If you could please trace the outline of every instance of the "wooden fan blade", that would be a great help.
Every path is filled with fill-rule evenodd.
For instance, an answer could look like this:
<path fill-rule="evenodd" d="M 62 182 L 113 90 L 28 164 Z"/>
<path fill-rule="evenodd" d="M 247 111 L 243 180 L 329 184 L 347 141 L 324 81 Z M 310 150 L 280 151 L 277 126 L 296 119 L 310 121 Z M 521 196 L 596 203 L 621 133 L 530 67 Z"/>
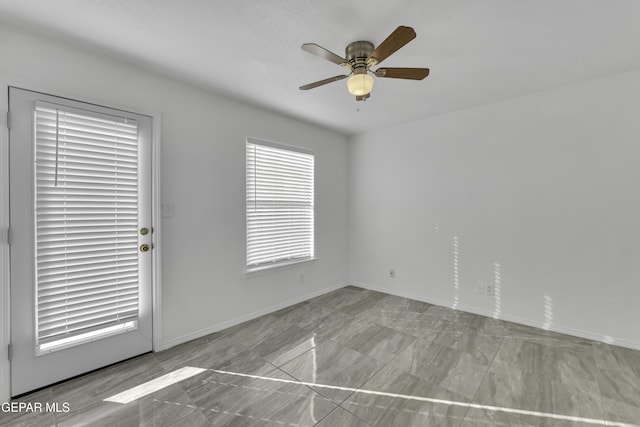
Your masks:
<path fill-rule="evenodd" d="M 349 64 L 345 59 L 330 51 L 314 43 L 306 43 L 301 46 L 302 49 L 314 55 L 318 56 L 336 64 L 340 65 Z"/>
<path fill-rule="evenodd" d="M 401 48 L 416 37 L 416 34 L 412 27 L 400 26 L 390 34 L 370 55 L 367 59 L 368 66 L 373 66 L 378 64 Z"/>
<path fill-rule="evenodd" d="M 299 87 L 300 90 L 306 90 L 310 89 L 330 83 L 341 80 L 349 76 L 347 75 L 340 75 L 332 77 L 326 79 L 315 82 L 302 86 Z"/>
<path fill-rule="evenodd" d="M 375 72 L 376 77 L 391 78 L 407 79 L 416 80 L 421 80 L 428 76 L 429 72 L 429 68 L 378 68 Z"/>

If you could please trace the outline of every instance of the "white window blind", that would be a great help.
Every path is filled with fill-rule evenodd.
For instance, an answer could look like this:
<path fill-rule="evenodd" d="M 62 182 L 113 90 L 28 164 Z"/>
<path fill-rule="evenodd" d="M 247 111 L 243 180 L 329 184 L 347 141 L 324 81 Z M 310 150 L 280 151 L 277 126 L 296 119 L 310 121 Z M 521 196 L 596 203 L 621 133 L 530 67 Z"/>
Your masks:
<path fill-rule="evenodd" d="M 35 113 L 35 150 L 36 316 L 38 351 L 54 348 L 58 345 L 66 346 L 80 340 L 90 340 L 96 336 L 136 326 L 138 317 L 138 128 L 136 122 L 128 119 L 43 103 L 37 103 Z"/>
<path fill-rule="evenodd" d="M 252 270 L 274 265 L 310 259 L 314 257 L 314 153 L 250 139 L 246 143 L 246 211 L 247 233 L 247 269 Z"/>

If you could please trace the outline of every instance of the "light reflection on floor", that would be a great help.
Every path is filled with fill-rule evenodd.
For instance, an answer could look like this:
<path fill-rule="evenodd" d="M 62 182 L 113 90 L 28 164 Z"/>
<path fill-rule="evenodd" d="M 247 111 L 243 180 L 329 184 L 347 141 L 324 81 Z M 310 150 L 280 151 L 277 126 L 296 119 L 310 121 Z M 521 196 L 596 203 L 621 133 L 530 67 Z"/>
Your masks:
<path fill-rule="evenodd" d="M 632 424 L 566 415 L 495 406 L 410 395 L 362 389 L 309 382 L 277 378 L 212 369 L 207 369 L 192 367 L 183 367 L 160 377 L 124 391 L 108 398 L 103 401 L 125 404 L 129 403 L 186 379 L 206 371 L 210 371 L 220 374 L 292 384 L 303 385 L 311 387 L 333 389 L 365 394 L 454 406 L 458 406 L 470 408 L 532 416 L 550 419 L 584 423 L 588 424 L 618 427 L 639 427 Z M 245 388 L 272 393 L 283 393 L 283 392 L 246 386 L 241 386 Z M 219 382 L 207 380 L 206 383 L 229 385 L 235 385 L 231 383 Z M 167 404 L 184 405 L 178 402 L 161 401 Z M 226 412 L 215 409 L 198 408 L 202 410 L 210 410 L 214 412 Z M 248 417 L 266 421 L 272 420 L 245 415 Z M 241 414 L 231 414 L 229 415 L 246 416 Z M 186 405 L 193 408 L 197 408 L 192 405 Z"/>
<path fill-rule="evenodd" d="M 191 367 L 183 367 L 162 376 L 139 385 L 107 398 L 103 401 L 125 404 L 130 403 L 141 398 L 186 379 L 194 376 L 200 373 L 207 371 L 206 369 Z"/>
<path fill-rule="evenodd" d="M 558 414 L 503 407 L 455 401 L 418 396 L 415 396 L 371 390 L 360 389 L 301 381 L 276 378 L 212 369 L 211 371 L 222 374 L 286 383 L 304 385 L 312 387 L 334 389 L 366 394 L 433 403 L 454 406 L 458 406 L 493 411 L 533 416 L 543 418 L 576 422 L 597 425 L 602 425 L 618 427 L 639 427 L 633 424 L 609 421 L 605 420 Z"/>

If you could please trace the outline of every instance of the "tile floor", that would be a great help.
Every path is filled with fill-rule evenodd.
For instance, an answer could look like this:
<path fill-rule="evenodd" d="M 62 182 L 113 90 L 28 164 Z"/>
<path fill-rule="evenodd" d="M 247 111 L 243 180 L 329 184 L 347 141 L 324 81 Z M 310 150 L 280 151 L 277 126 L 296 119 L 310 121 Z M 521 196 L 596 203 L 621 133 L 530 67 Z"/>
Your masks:
<path fill-rule="evenodd" d="M 0 425 L 69 426 L 271 426 L 308 427 L 425 426 L 640 426 L 640 352 L 488 318 L 354 287 L 347 287 L 157 354 L 149 354 L 34 393 L 19 400 L 34 402 L 69 402 L 69 413 L 13 415 L 0 412 Z M 125 404 L 104 400 L 185 367 L 200 368 L 199 373 Z"/>

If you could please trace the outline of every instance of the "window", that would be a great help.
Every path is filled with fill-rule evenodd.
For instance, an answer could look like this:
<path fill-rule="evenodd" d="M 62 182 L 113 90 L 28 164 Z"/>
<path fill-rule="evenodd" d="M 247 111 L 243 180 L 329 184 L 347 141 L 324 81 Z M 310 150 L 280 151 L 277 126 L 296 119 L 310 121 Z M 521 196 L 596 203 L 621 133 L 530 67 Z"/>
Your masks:
<path fill-rule="evenodd" d="M 247 242 L 247 267 L 248 271 L 312 259 L 314 255 L 314 155 L 310 151 L 252 139 L 248 139 L 246 146 L 246 212 Z"/>

